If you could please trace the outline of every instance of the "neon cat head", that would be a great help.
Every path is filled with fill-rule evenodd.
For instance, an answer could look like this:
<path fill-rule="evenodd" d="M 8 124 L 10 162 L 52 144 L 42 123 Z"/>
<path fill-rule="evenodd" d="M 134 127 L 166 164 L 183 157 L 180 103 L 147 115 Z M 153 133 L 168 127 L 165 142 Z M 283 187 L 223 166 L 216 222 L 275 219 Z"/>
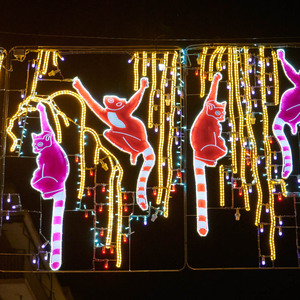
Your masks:
<path fill-rule="evenodd" d="M 219 121 L 221 121 L 219 122 L 225 121 L 226 107 L 226 102 L 222 102 L 220 103 L 213 100 L 209 100 L 205 102 L 206 112 L 206 114 L 213 117 Z"/>
<path fill-rule="evenodd" d="M 104 104 L 108 109 L 113 110 L 119 110 L 123 108 L 126 104 L 126 99 L 117 97 L 118 96 L 104 96 L 104 101 L 103 99 Z"/>
<path fill-rule="evenodd" d="M 50 147 L 51 147 L 52 143 L 52 136 L 53 136 L 51 132 L 45 132 L 41 134 L 38 134 L 32 133 L 32 145 L 33 151 L 34 153 L 38 153 L 44 150 L 45 148 Z"/>

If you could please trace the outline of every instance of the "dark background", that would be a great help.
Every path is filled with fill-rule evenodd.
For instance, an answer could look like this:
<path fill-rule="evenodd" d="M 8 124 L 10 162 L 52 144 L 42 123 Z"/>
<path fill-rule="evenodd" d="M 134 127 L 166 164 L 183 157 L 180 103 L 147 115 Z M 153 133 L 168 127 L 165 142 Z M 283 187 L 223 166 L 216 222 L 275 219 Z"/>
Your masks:
<path fill-rule="evenodd" d="M 182 47 L 205 42 L 211 43 L 222 42 L 263 42 L 282 43 L 299 42 L 300 38 L 297 20 L 299 14 L 298 1 L 284 1 L 279 4 L 272 1 L 257 2 L 229 1 L 108 1 L 2 1 L 0 23 L 0 45 L 8 50 L 13 46 L 36 45 L 98 46 L 127 45 L 177 45 Z M 289 299 L 299 291 L 298 284 L 300 277 L 300 270 L 206 270 L 196 271 L 187 268 L 179 272 L 101 273 L 58 274 L 63 284 L 71 286 L 75 299 L 113 299 L 120 297 L 127 299 L 161 299 L 165 297 L 173 297 L 185 299 L 213 299 L 218 295 L 226 296 L 236 299 Z"/>

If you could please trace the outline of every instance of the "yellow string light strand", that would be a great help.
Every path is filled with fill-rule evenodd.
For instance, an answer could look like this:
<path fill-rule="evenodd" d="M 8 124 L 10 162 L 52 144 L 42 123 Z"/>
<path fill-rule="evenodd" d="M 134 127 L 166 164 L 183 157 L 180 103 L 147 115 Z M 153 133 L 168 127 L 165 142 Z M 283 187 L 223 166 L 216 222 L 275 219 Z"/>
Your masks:
<path fill-rule="evenodd" d="M 240 163 L 240 173 L 241 183 L 242 183 L 241 187 L 243 191 L 245 206 L 246 211 L 250 210 L 249 200 L 248 187 L 246 180 L 245 170 L 246 164 L 246 149 L 244 145 L 245 138 L 244 135 L 244 114 L 241 102 L 240 88 L 239 63 L 240 59 L 237 48 L 233 46 L 233 65 L 234 83 L 235 97 L 238 110 L 239 126 L 238 134 L 241 152 Z"/>
<path fill-rule="evenodd" d="M 271 150 L 269 132 L 269 122 L 267 106 L 266 101 L 266 94 L 265 71 L 265 63 L 264 48 L 262 45 L 259 49 L 260 72 L 261 88 L 261 96 L 263 116 L 263 128 L 264 144 L 264 148 L 266 167 L 267 180 L 268 184 L 269 200 L 270 222 L 269 242 L 270 250 L 270 256 L 271 260 L 276 260 L 275 243 L 275 239 L 274 239 L 276 224 L 276 220 L 274 208 L 274 198 L 273 189 L 274 187 L 272 181 L 272 166 Z"/>
<path fill-rule="evenodd" d="M 231 155 L 232 167 L 232 171 L 235 175 L 238 171 L 237 164 L 236 143 L 237 134 L 236 133 L 236 126 L 234 110 L 234 90 L 233 69 L 233 53 L 232 47 L 228 47 L 228 81 L 229 99 L 228 103 L 229 109 L 229 116 L 231 128 L 231 140 L 230 138 L 231 146 Z"/>
<path fill-rule="evenodd" d="M 214 70 L 213 72 L 214 67 L 214 63 L 215 59 L 219 53 L 221 49 L 222 48 L 218 46 L 213 52 L 210 58 L 209 63 L 209 67 L 208 80 L 211 81 L 212 81 L 214 74 Z"/>
<path fill-rule="evenodd" d="M 163 169 L 164 157 L 163 158 L 164 153 L 165 127 L 165 87 L 166 81 L 169 52 L 165 52 L 163 58 L 163 63 L 165 67 L 162 71 L 160 89 L 160 94 L 159 127 L 159 140 L 157 165 L 158 167 L 158 188 L 157 195 L 156 204 L 161 204 L 162 197 L 163 193 L 164 183 Z"/>
<path fill-rule="evenodd" d="M 116 166 L 118 173 L 116 187 L 117 191 L 118 207 L 118 212 L 117 229 L 116 246 L 117 252 L 117 256 L 116 267 L 119 268 L 121 267 L 122 257 L 122 249 L 121 245 L 122 241 L 122 220 L 123 214 L 122 216 L 123 209 L 121 184 L 123 177 L 123 170 L 119 163 Z"/>
<path fill-rule="evenodd" d="M 251 150 L 251 165 L 252 173 L 256 187 L 257 195 L 257 201 L 258 205 L 262 205 L 263 198 L 263 194 L 260 181 L 257 163 L 258 159 L 257 149 L 257 145 L 254 133 L 252 126 L 252 112 L 251 93 L 249 73 L 251 69 L 249 62 L 250 58 L 249 49 L 248 47 L 244 47 L 244 72 L 245 92 L 244 96 L 246 101 L 246 119 L 245 117 L 246 122 L 247 134 L 249 139 Z M 258 225 L 258 220 L 254 220 L 257 227 Z"/>
<path fill-rule="evenodd" d="M 200 81 L 200 98 L 203 98 L 205 94 L 205 82 L 206 78 L 205 69 L 205 64 L 207 52 L 209 48 L 207 47 L 203 47 L 202 52 L 199 56 L 198 64 L 200 65 L 199 75 Z"/>
<path fill-rule="evenodd" d="M 219 49 L 217 57 L 216 66 L 217 71 L 221 72 L 222 70 L 222 61 L 223 55 L 226 49 L 226 47 L 222 46 L 220 46 Z"/>
<path fill-rule="evenodd" d="M 272 50 L 271 53 L 272 57 L 273 75 L 273 79 L 272 77 L 274 84 L 274 101 L 275 105 L 278 105 L 280 101 L 279 94 L 279 84 L 278 67 L 278 59 L 276 51 Z"/>
<path fill-rule="evenodd" d="M 166 190 L 164 198 L 164 217 L 168 218 L 169 212 L 169 199 L 171 190 L 171 186 L 173 174 L 173 154 L 172 154 L 174 135 L 174 119 L 176 107 L 175 99 L 176 95 L 176 69 L 177 63 L 178 53 L 176 50 L 173 55 L 171 67 L 171 71 L 172 77 L 171 77 L 170 100 L 169 124 L 167 151 L 167 165 L 168 169 L 167 171 Z"/>
<path fill-rule="evenodd" d="M 219 165 L 219 181 L 220 197 L 220 206 L 224 207 L 225 205 L 225 188 L 224 184 L 225 186 L 224 177 L 224 165 Z"/>
<path fill-rule="evenodd" d="M 0 75 L 1 73 L 2 67 L 4 59 L 6 56 L 6 51 L 4 50 L 0 52 Z"/>
<path fill-rule="evenodd" d="M 142 64 L 142 76 L 146 76 L 147 74 L 147 62 L 148 64 L 147 57 L 147 52 L 145 51 L 143 51 L 142 56 L 143 57 Z"/>
<path fill-rule="evenodd" d="M 157 66 L 156 61 L 156 52 L 152 52 L 151 57 L 151 78 L 151 89 L 149 98 L 148 113 L 148 128 L 153 128 L 153 119 L 154 101 L 155 95 L 157 87 L 157 81 L 156 70 Z"/>
<path fill-rule="evenodd" d="M 34 96 L 36 91 L 38 79 L 40 74 L 41 74 L 41 69 L 42 59 L 44 51 L 43 50 L 39 50 L 41 51 L 38 51 L 37 61 L 37 65 L 36 70 L 33 77 L 31 88 L 30 95 L 33 96 Z"/>
<path fill-rule="evenodd" d="M 139 87 L 139 52 L 135 52 L 134 55 L 134 91 L 137 91 Z"/>
<path fill-rule="evenodd" d="M 49 50 L 45 52 L 43 66 L 41 72 L 42 75 L 45 75 L 47 73 L 48 65 L 49 61 L 50 53 L 54 51 L 52 50 L 53 51 Z"/>

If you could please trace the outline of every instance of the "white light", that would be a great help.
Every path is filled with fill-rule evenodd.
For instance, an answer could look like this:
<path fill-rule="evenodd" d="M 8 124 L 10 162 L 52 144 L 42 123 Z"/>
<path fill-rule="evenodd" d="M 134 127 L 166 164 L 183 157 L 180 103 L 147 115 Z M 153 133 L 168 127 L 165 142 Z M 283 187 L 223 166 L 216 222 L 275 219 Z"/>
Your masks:
<path fill-rule="evenodd" d="M 158 65 L 158 69 L 161 71 L 163 71 L 165 69 L 165 65 L 163 63 L 159 63 Z"/>

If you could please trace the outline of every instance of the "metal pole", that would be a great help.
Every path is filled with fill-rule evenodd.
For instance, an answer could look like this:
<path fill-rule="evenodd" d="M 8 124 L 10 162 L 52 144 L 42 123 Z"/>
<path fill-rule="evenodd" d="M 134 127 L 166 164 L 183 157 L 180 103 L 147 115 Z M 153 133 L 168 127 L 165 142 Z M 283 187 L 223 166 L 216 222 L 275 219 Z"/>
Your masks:
<path fill-rule="evenodd" d="M 0 237 L 2 233 L 3 207 L 4 186 L 5 176 L 5 167 L 6 145 L 6 136 L 7 138 L 6 132 L 8 112 L 9 100 L 9 83 L 10 77 L 11 63 L 10 52 L 9 52 L 4 62 L 5 66 L 4 71 L 4 92 L 2 105 L 1 126 L 1 152 L 0 161 L 1 159 L 0 166 L 1 170 L 0 171 L 0 181 L 1 179 L 0 186 L 0 197 L 1 201 L 0 222 Z M 0 77 L 0 82 L 2 86 L 3 81 Z"/>

